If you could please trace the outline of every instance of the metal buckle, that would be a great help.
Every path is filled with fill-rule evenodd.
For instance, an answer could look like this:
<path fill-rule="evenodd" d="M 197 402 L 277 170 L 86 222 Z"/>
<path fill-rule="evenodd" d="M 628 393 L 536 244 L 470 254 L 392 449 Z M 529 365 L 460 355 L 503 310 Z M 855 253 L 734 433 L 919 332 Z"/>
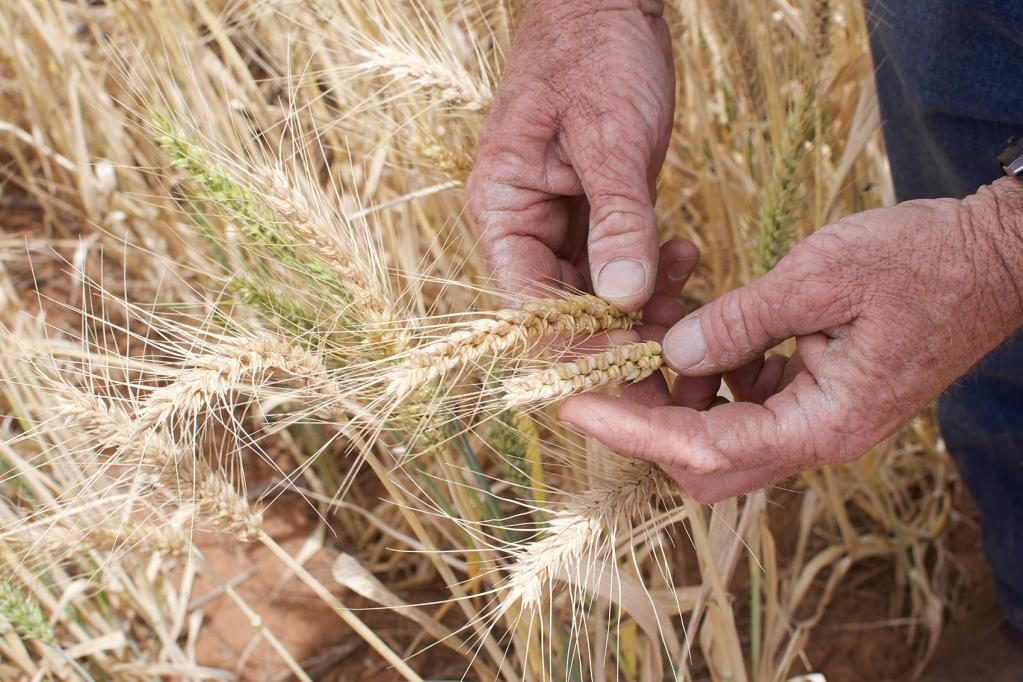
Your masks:
<path fill-rule="evenodd" d="M 1008 140 L 1008 147 L 996 158 L 1006 175 L 1015 176 L 1019 176 L 1023 175 L 1023 140 L 1018 140 L 1015 137 Z"/>

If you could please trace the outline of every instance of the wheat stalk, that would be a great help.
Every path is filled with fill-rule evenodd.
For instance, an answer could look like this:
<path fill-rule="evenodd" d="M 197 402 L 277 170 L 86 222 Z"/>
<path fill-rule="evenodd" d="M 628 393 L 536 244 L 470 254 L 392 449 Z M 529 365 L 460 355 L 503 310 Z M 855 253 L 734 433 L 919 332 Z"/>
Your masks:
<path fill-rule="evenodd" d="M 397 396 L 404 396 L 417 388 L 457 370 L 461 371 L 487 356 L 498 357 L 526 347 L 548 335 L 572 337 L 595 334 L 602 331 L 631 328 L 639 318 L 638 313 L 623 313 L 610 304 L 594 296 L 583 295 L 560 299 L 539 299 L 526 302 L 521 309 L 496 311 L 491 318 L 476 320 L 438 340 L 412 351 L 401 364 L 388 386 L 388 393 Z"/>
<path fill-rule="evenodd" d="M 521 496 L 534 500 L 541 506 L 546 506 L 545 482 L 541 448 L 541 437 L 535 421 L 530 415 L 514 410 L 503 410 L 495 419 L 488 441 L 506 465 L 507 475 L 509 481 Z"/>
<path fill-rule="evenodd" d="M 622 381 L 639 382 L 662 367 L 662 349 L 658 342 L 648 341 L 614 347 L 600 353 L 581 356 L 572 361 L 560 363 L 549 369 L 527 375 L 514 377 L 505 382 L 504 403 L 510 407 L 532 404 L 540 404 Z"/>

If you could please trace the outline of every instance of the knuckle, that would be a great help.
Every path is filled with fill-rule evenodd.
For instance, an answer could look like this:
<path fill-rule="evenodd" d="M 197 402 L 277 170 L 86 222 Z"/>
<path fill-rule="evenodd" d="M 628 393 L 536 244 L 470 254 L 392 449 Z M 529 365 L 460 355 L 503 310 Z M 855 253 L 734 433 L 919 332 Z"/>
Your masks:
<path fill-rule="evenodd" d="M 480 251 L 486 263 L 492 266 L 498 262 L 502 253 L 504 252 L 504 238 L 491 232 L 485 231 L 481 233 L 480 244 Z"/>
<path fill-rule="evenodd" d="M 470 182 L 467 187 L 467 200 L 469 211 L 479 230 L 481 237 L 485 240 L 491 237 L 491 233 L 495 223 L 496 185 L 487 179 L 478 176 L 474 178 L 470 178 Z"/>
<path fill-rule="evenodd" d="M 604 179 L 615 182 L 634 177 L 645 179 L 647 168 L 653 145 L 638 129 L 636 124 L 622 119 L 622 113 L 596 112 L 591 119 L 583 124 L 576 135 L 582 162 L 591 166 L 591 172 Z"/>
<path fill-rule="evenodd" d="M 850 261 L 858 251 L 856 240 L 849 235 L 843 235 L 837 226 L 829 226 L 795 247 L 776 270 L 768 275 L 770 283 L 779 293 L 771 314 L 777 314 L 781 306 L 800 312 L 809 320 L 831 326 L 852 318 L 862 299 L 862 292 L 873 270 Z"/>
<path fill-rule="evenodd" d="M 593 205 L 590 218 L 593 225 L 593 231 L 591 235 L 591 246 L 601 245 L 607 242 L 634 241 L 640 237 L 644 237 L 651 232 L 652 222 L 652 216 L 648 212 L 631 200 L 623 197 L 617 197 L 604 203 Z"/>
<path fill-rule="evenodd" d="M 709 355 L 717 348 L 719 355 L 715 360 L 728 364 L 754 351 L 753 343 L 759 317 L 755 295 L 748 288 L 730 293 L 720 300 L 716 314 L 702 315 L 701 319 L 705 320 L 703 330 Z"/>

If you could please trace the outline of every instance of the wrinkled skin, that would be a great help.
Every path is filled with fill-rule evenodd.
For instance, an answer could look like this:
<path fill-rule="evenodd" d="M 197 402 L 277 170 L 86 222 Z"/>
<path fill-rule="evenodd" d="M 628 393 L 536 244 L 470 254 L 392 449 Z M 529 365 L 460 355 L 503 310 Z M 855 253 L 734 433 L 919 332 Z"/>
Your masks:
<path fill-rule="evenodd" d="M 482 230 L 482 246 L 500 284 L 517 293 L 536 294 L 556 283 L 593 291 L 629 310 L 643 307 L 645 324 L 633 337 L 617 334 L 616 343 L 638 336 L 663 341 L 666 362 L 679 376 L 670 391 L 660 374 L 624 390 L 621 397 L 585 395 L 564 402 L 561 418 L 621 453 L 656 461 L 698 500 L 715 501 L 759 487 L 805 469 L 855 458 L 894 431 L 1023 324 L 1023 182 L 1004 178 L 967 199 L 919 201 L 857 214 L 822 229 L 799 245 L 768 275 L 713 302 L 684 319 L 677 297 L 697 261 L 696 247 L 680 239 L 656 249 L 652 186 L 667 148 L 673 106 L 670 41 L 657 4 L 634 0 L 533 0 L 519 29 L 507 74 L 481 138 L 478 162 L 469 184 L 469 205 Z M 783 340 L 796 337 L 798 351 L 793 358 L 763 354 Z M 640 264 L 643 277 L 630 279 L 628 269 L 604 267 L 620 259 Z M 729 384 L 735 403 L 716 398 L 722 378 Z"/>
<path fill-rule="evenodd" d="M 706 305 L 668 331 L 663 340 L 666 363 L 682 375 L 671 396 L 659 376 L 622 397 L 590 395 L 576 397 L 562 405 L 561 418 L 620 452 L 657 462 L 699 500 L 714 501 L 757 488 L 804 469 L 847 461 L 860 455 L 908 421 L 955 380 L 1023 324 L 1023 182 L 1005 178 L 962 202 L 950 199 L 911 202 L 858 214 L 821 229 L 794 249 L 771 273 Z M 765 360 L 763 352 L 792 336 L 797 339 L 797 354 L 791 359 L 776 355 Z M 714 399 L 723 372 L 737 402 L 724 404 Z"/>
<path fill-rule="evenodd" d="M 658 252 L 653 186 L 667 150 L 674 113 L 674 74 L 669 31 L 661 15 L 663 3 L 632 0 L 539 0 L 530 3 L 524 13 L 494 106 L 481 134 L 476 164 L 468 184 L 469 207 L 481 230 L 481 245 L 499 285 L 512 293 L 536 294 L 561 283 L 577 289 L 592 290 L 625 310 L 635 310 L 648 301 L 656 283 Z"/>

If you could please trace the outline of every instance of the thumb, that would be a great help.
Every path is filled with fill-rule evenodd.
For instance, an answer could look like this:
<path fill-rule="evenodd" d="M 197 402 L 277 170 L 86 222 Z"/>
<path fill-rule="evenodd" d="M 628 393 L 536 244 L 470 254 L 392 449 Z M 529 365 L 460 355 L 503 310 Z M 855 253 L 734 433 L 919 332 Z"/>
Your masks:
<path fill-rule="evenodd" d="M 665 361 L 673 369 L 682 375 L 705 375 L 721 373 L 743 366 L 785 339 L 811 334 L 847 323 L 852 318 L 848 308 L 839 304 L 833 286 L 813 287 L 813 292 L 797 291 L 780 271 L 785 261 L 778 268 L 747 286 L 732 291 L 704 306 L 678 323 L 667 332 L 662 343 Z"/>
<path fill-rule="evenodd" d="M 590 205 L 590 221 L 588 241 L 588 259 L 594 292 L 625 311 L 640 309 L 651 296 L 655 284 L 658 255 L 658 238 L 650 178 L 653 151 L 651 141 L 627 132 L 628 128 L 606 120 L 587 129 L 574 146 L 579 150 L 572 161 Z"/>

